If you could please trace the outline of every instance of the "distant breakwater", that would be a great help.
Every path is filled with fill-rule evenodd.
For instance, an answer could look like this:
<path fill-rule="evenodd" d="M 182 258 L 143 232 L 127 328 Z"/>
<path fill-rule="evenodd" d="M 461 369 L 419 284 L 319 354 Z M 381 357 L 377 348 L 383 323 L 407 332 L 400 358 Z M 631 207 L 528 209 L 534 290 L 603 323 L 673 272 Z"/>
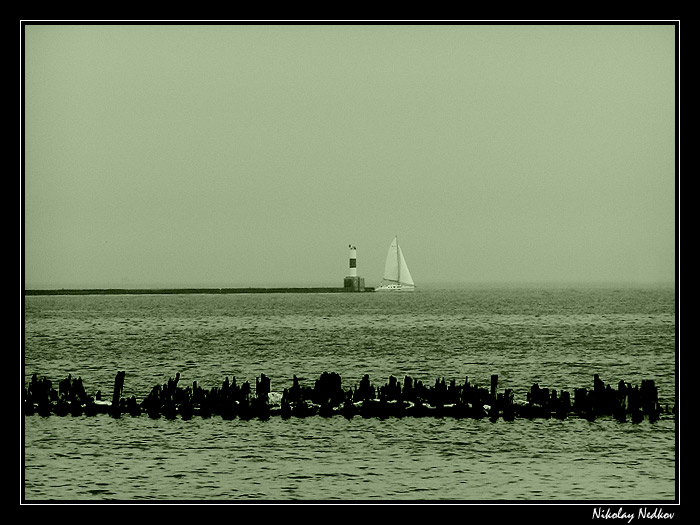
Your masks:
<path fill-rule="evenodd" d="M 33 375 L 24 389 L 24 415 L 57 416 L 107 414 L 113 417 L 146 415 L 152 418 L 189 419 L 196 416 L 248 420 L 252 418 L 334 416 L 374 418 L 405 417 L 448 417 L 512 421 L 516 418 L 541 419 L 578 417 L 592 421 L 600 417 L 611 417 L 621 422 L 639 423 L 646 420 L 652 423 L 663 417 L 675 417 L 676 407 L 660 406 L 654 380 L 643 380 L 639 387 L 620 380 L 616 388 L 606 384 L 595 374 L 592 388 L 574 388 L 572 397 L 568 390 L 558 391 L 533 384 L 524 400 L 515 399 L 512 388 L 498 393 L 498 375 L 492 375 L 490 389 L 470 384 L 468 377 L 461 383 L 439 379 L 431 386 L 407 376 L 400 382 L 392 375 L 386 384 L 375 387 L 366 374 L 356 387 L 344 389 L 339 374 L 325 372 L 310 386 L 302 386 L 295 375 L 291 386 L 280 392 L 271 391 L 269 378 L 262 374 L 255 382 L 255 390 L 248 381 L 240 385 L 226 377 L 219 388 L 203 389 L 195 380 L 191 386 L 181 386 L 179 373 L 162 385 L 156 385 L 141 402 L 134 396 L 126 398 L 122 396 L 126 373 L 120 370 L 116 375 L 110 400 L 104 399 L 99 391 L 93 396 L 87 395 L 81 378 L 72 378 L 70 374 L 54 388 L 50 380 Z"/>
<path fill-rule="evenodd" d="M 243 294 L 248 293 L 252 294 L 269 293 L 358 293 L 341 287 L 281 287 L 275 288 L 249 287 L 247 288 L 155 288 L 133 289 L 114 288 L 104 289 L 37 289 L 24 291 L 25 296 L 52 295 L 135 295 L 158 294 Z M 375 288 L 365 288 L 363 292 L 373 292 Z"/>

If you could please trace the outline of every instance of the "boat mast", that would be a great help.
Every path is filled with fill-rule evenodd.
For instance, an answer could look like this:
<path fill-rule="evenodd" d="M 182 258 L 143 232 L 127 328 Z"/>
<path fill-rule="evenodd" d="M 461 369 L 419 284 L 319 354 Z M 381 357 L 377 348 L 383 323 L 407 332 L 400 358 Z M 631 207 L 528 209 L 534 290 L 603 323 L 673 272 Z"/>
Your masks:
<path fill-rule="evenodd" d="M 400 267 L 401 267 L 400 263 L 399 250 L 398 237 L 399 236 L 395 235 L 396 247 L 397 267 L 397 281 L 400 286 L 401 281 L 400 276 Z"/>

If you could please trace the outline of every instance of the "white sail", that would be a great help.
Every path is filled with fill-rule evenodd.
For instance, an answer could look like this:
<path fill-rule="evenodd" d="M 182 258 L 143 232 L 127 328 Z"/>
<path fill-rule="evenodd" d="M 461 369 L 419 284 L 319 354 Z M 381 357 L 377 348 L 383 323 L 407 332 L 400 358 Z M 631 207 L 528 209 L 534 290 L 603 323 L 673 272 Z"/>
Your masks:
<path fill-rule="evenodd" d="M 402 251 L 399 245 L 396 236 L 389 247 L 385 264 L 384 276 L 377 291 L 412 291 L 415 287 L 414 282 L 407 265 Z"/>
<path fill-rule="evenodd" d="M 383 279 L 385 281 L 394 282 L 398 283 L 399 271 L 399 266 L 398 247 L 397 240 L 395 237 L 389 248 L 385 264 L 385 269 Z"/>
<path fill-rule="evenodd" d="M 414 286 L 414 282 L 411 275 L 402 252 L 401 248 L 397 245 L 398 256 L 399 266 L 399 283 L 407 285 Z"/>

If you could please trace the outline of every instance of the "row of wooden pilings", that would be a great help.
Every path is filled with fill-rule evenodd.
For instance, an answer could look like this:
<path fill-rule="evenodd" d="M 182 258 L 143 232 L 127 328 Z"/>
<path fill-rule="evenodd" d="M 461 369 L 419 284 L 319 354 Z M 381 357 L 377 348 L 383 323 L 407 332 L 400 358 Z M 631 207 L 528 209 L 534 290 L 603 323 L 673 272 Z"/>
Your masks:
<path fill-rule="evenodd" d="M 350 418 L 355 416 L 384 418 L 393 417 L 452 417 L 511 421 L 517 418 L 554 418 L 581 417 L 592 421 L 599 417 L 612 417 L 621 422 L 657 421 L 664 414 L 675 414 L 675 408 L 660 406 L 655 380 L 643 380 L 640 386 L 633 386 L 621 380 L 615 389 L 594 375 L 593 388 L 576 388 L 572 399 L 570 393 L 532 385 L 524 400 L 516 400 L 512 388 L 498 393 L 498 375 L 491 375 L 490 390 L 471 384 L 467 377 L 463 384 L 438 378 L 431 387 L 408 376 L 400 383 L 393 375 L 384 385 L 374 387 L 366 374 L 355 388 L 343 389 L 339 374 L 324 372 L 312 386 L 302 386 L 297 377 L 293 377 L 292 385 L 280 394 L 271 391 L 269 378 L 263 374 L 257 379 L 254 392 L 249 382 L 240 385 L 226 377 L 220 387 L 204 389 L 195 382 L 189 387 L 180 386 L 180 373 L 163 385 L 156 385 L 140 403 L 135 396 L 122 397 L 126 372 L 120 370 L 115 378 L 111 401 L 104 400 L 99 390 L 95 397 L 87 395 L 81 378 L 66 377 L 54 388 L 50 380 L 34 375 L 24 389 L 24 410 L 27 415 L 94 415 L 103 413 L 116 417 L 126 414 L 133 416 L 145 414 L 153 418 L 183 418 L 220 416 L 224 419 L 264 419 L 278 415 L 284 418 L 340 415 Z"/>

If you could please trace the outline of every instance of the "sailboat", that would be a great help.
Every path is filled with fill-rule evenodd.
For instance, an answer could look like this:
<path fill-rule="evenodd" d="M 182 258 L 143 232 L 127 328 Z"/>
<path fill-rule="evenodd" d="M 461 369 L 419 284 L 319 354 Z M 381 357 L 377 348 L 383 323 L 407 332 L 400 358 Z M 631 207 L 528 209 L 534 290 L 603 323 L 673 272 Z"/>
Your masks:
<path fill-rule="evenodd" d="M 395 237 L 390 245 L 387 255 L 384 274 L 382 281 L 375 291 L 415 291 L 415 285 L 398 242 L 397 237 Z"/>

